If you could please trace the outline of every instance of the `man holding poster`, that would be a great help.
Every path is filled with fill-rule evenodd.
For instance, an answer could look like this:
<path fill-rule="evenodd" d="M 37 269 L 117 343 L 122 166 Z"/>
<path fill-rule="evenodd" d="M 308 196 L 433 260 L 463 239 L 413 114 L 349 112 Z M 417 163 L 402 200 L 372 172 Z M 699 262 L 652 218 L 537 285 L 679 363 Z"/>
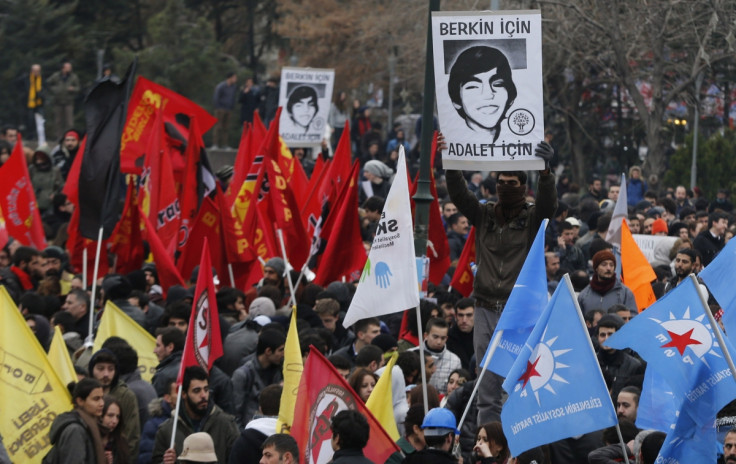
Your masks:
<path fill-rule="evenodd" d="M 544 137 L 541 53 L 541 14 L 537 11 L 495 12 L 433 12 L 432 18 L 436 92 L 439 122 L 448 143 L 442 154 L 444 168 L 468 170 L 497 171 L 520 169 L 543 169 L 544 162 L 534 152 L 533 146 Z"/>

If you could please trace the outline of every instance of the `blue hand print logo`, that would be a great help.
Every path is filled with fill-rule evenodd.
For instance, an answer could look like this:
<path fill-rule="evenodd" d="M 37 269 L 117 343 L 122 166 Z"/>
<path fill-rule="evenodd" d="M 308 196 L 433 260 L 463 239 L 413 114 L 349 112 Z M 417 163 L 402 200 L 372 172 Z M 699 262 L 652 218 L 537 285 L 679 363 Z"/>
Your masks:
<path fill-rule="evenodd" d="M 383 262 L 377 262 L 374 271 L 376 284 L 381 288 L 388 288 L 390 285 L 390 277 L 393 275 L 387 263 Z"/>

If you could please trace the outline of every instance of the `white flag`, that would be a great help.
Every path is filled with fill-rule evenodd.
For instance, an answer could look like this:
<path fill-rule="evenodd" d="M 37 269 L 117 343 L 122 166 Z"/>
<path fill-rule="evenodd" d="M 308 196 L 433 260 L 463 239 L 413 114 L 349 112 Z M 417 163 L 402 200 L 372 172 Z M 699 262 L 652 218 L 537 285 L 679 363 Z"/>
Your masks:
<path fill-rule="evenodd" d="M 614 245 L 616 249 L 620 250 L 621 242 L 621 233 L 622 221 L 628 218 L 628 213 L 627 196 L 625 175 L 622 173 L 619 196 L 616 202 L 605 240 Z"/>
<path fill-rule="evenodd" d="M 344 327 L 348 327 L 359 320 L 414 308 L 419 305 L 418 280 L 414 249 L 413 228 L 404 148 L 400 146 L 397 172 L 387 197 L 368 258 L 362 273 L 358 287 L 343 322 Z"/>

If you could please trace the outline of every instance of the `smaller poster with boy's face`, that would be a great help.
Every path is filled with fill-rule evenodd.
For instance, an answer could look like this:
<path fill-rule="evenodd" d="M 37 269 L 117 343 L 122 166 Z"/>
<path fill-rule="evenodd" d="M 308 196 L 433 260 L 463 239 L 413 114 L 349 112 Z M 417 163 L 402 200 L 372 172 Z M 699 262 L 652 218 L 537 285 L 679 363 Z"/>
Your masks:
<path fill-rule="evenodd" d="M 299 147 L 318 147 L 325 136 L 325 131 L 329 113 L 334 83 L 334 70 L 330 69 L 296 68 L 282 68 L 279 104 L 282 108 L 280 123 L 280 135 L 289 148 Z"/>
<path fill-rule="evenodd" d="M 534 155 L 534 148 L 544 138 L 541 30 L 541 13 L 537 10 L 522 11 L 462 12 L 432 12 L 432 26 L 436 95 L 440 129 L 444 134 L 448 147 L 442 154 L 444 167 L 450 169 L 496 171 L 543 169 L 544 161 Z"/>

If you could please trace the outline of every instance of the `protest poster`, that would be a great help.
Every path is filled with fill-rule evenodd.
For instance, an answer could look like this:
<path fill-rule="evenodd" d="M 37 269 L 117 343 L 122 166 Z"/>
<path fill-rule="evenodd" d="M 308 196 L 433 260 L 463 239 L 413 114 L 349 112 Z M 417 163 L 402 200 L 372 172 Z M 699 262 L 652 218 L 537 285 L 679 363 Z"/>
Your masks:
<path fill-rule="evenodd" d="M 632 234 L 635 241 L 638 246 L 649 263 L 654 267 L 658 265 L 666 265 L 670 263 L 669 254 L 678 237 L 649 235 L 641 234 Z"/>
<path fill-rule="evenodd" d="M 442 152 L 443 166 L 448 169 L 499 171 L 544 169 L 544 161 L 534 155 L 534 149 L 544 136 L 542 71 L 541 14 L 538 10 L 520 11 L 466 12 L 432 12 L 432 32 L 436 95 L 440 129 L 444 134 L 448 148 Z"/>
<path fill-rule="evenodd" d="M 279 101 L 279 105 L 283 108 L 280 119 L 280 135 L 288 147 L 318 147 L 325 136 L 325 129 L 329 113 L 332 96 L 334 80 L 334 70 L 330 69 L 296 68 L 282 68 Z"/>

